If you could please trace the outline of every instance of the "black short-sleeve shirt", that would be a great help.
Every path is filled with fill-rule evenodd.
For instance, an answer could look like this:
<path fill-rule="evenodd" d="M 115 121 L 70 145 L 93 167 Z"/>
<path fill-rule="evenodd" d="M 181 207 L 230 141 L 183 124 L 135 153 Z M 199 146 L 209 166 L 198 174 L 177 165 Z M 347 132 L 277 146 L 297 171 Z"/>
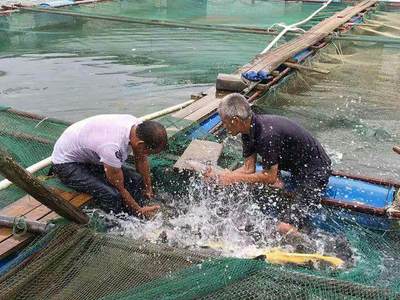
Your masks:
<path fill-rule="evenodd" d="M 243 157 L 248 157 L 255 153 L 261 156 L 263 168 L 268 169 L 273 165 L 278 164 L 280 170 L 288 171 L 297 176 L 323 169 L 330 169 L 331 163 L 330 159 L 321 145 L 308 131 L 295 122 L 284 117 L 272 115 L 257 115 L 253 114 L 251 129 L 249 134 L 242 134 L 243 150 Z"/>

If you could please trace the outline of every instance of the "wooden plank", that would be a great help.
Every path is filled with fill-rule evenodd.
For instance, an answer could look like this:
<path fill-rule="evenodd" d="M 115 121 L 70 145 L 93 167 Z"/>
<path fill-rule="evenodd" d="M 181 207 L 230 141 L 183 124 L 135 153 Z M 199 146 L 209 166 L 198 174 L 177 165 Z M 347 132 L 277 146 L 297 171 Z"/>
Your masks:
<path fill-rule="evenodd" d="M 251 63 L 244 66 L 235 71 L 234 74 L 239 74 L 246 71 L 251 70 L 259 71 L 264 70 L 271 72 L 294 55 L 322 40 L 335 30 L 350 20 L 354 16 L 364 11 L 378 2 L 378 0 L 365 0 L 352 7 L 348 7 L 323 21 L 318 24 L 299 37 L 263 55 L 259 55 L 253 59 Z M 187 120 L 193 122 L 201 121 L 211 114 L 217 109 L 223 95 L 216 95 L 215 86 L 207 91 L 207 96 L 199 100 L 171 116 Z M 178 130 L 171 128 L 169 132 L 173 133 Z M 182 131 L 186 126 L 181 126 Z"/>
<path fill-rule="evenodd" d="M 14 216 L 22 215 L 39 206 L 43 205 L 28 194 L 20 199 L 1 209 L 0 212 L 1 215 Z"/>
<path fill-rule="evenodd" d="M 214 86 L 205 92 L 207 95 L 204 97 L 196 101 L 192 104 L 181 110 L 172 114 L 172 117 L 176 118 L 180 118 L 182 119 L 193 113 L 200 108 L 208 104 L 215 99 L 216 90 Z"/>
<path fill-rule="evenodd" d="M 0 148 L 0 173 L 9 180 L 32 196 L 37 200 L 55 211 L 64 217 L 79 224 L 86 224 L 89 220 L 87 216 L 81 211 L 60 197 L 49 188 L 47 187 L 39 180 L 23 168 L 4 150 Z"/>
<path fill-rule="evenodd" d="M 174 168 L 181 170 L 192 170 L 199 171 L 196 166 L 209 164 L 215 166 L 216 166 L 223 149 L 223 145 L 215 142 L 198 140 L 193 140 L 175 164 Z"/>
<path fill-rule="evenodd" d="M 352 7 L 348 7 L 342 11 L 319 23 L 301 36 L 285 44 L 254 59 L 250 66 L 242 68 L 241 71 L 253 70 L 256 71 L 265 70 L 269 72 L 274 70 L 285 61 L 293 56 L 297 53 L 315 44 L 326 37 L 335 30 L 350 20 L 354 16 L 364 11 L 368 8 L 376 4 L 379 0 L 365 0 Z"/>
<path fill-rule="evenodd" d="M 89 202 L 92 198 L 92 196 L 88 194 L 79 194 L 79 195 L 75 197 L 70 201 L 71 203 L 72 204 L 77 207 L 80 207 Z M 56 219 L 61 217 L 57 214 L 58 213 L 52 212 L 51 213 L 47 215 L 40 219 L 42 221 L 48 221 Z"/>
<path fill-rule="evenodd" d="M 35 235 L 29 234 L 24 234 L 26 235 L 19 236 L 15 236 L 4 241 L 0 244 L 0 259 L 3 259 L 12 254 L 23 248 L 25 246 L 31 241 L 33 240 L 34 236 Z"/>
<path fill-rule="evenodd" d="M 5 228 L 3 229 L 8 230 L 9 234 L 7 239 L 3 240 L 0 244 L 0 259 L 4 258 L 20 249 L 28 243 L 34 238 L 34 235 L 29 233 L 19 236 L 13 236 L 11 228 Z M 40 206 L 26 214 L 25 216 L 27 219 L 48 221 L 49 220 L 54 219 L 54 215 L 60 217 L 44 205 L 40 205 Z M 89 201 L 92 197 L 86 194 L 80 194 L 68 192 L 64 192 L 59 195 L 63 197 L 73 205 L 78 207 Z"/>
<path fill-rule="evenodd" d="M 37 220 L 42 217 L 51 212 L 51 210 L 45 206 L 41 204 L 30 196 L 24 196 L 24 197 L 12 204 L 1 210 L 1 214 L 7 216 L 14 217 L 19 216 L 23 216 L 28 219 L 33 220 Z M 11 228 L 5 227 L 0 227 L 0 243 L 13 236 Z M 65 192 L 60 194 L 64 199 L 68 201 L 72 199 L 76 194 Z M 34 203 L 40 204 L 32 209 Z"/>

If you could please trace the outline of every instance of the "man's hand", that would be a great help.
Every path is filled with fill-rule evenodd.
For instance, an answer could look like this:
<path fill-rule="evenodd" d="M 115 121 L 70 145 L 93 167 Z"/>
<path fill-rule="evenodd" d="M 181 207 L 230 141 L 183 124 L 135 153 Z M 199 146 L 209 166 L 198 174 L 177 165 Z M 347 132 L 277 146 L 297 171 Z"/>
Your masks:
<path fill-rule="evenodd" d="M 234 176 L 233 172 L 228 170 L 221 171 L 217 172 L 216 170 L 209 166 L 205 172 L 203 174 L 204 177 L 206 182 L 216 181 L 217 184 L 221 186 L 226 186 L 231 184 L 235 181 L 232 180 Z"/>
<path fill-rule="evenodd" d="M 136 211 L 136 212 L 139 217 L 143 217 L 147 219 L 149 219 L 153 217 L 157 212 L 160 208 L 160 206 L 158 205 L 154 205 L 150 206 L 146 206 L 142 207 Z"/>
<path fill-rule="evenodd" d="M 211 166 L 207 166 L 206 170 L 203 172 L 202 173 L 203 177 L 204 175 L 204 179 L 206 182 L 210 182 L 216 180 L 216 177 L 217 175 L 215 171 Z"/>
<path fill-rule="evenodd" d="M 285 185 L 283 181 L 278 177 L 274 184 L 270 184 L 270 187 L 278 189 L 283 189 Z"/>
<path fill-rule="evenodd" d="M 146 190 L 143 192 L 143 196 L 148 199 L 153 199 L 155 195 L 152 189 L 148 190 Z"/>
<path fill-rule="evenodd" d="M 227 186 L 232 184 L 236 182 L 235 179 L 235 174 L 231 171 L 226 171 L 219 173 L 216 178 L 217 178 L 217 184 L 221 186 Z"/>

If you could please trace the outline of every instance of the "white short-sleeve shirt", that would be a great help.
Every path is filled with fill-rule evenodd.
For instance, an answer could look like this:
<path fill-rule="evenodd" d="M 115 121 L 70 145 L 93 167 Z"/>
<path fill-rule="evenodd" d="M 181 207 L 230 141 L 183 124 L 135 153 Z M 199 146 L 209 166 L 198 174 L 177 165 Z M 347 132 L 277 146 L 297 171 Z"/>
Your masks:
<path fill-rule="evenodd" d="M 141 123 L 141 120 L 133 116 L 124 114 L 110 114 L 106 115 L 99 115 L 88 118 L 75 123 L 66 129 L 57 141 L 52 154 L 52 162 L 56 164 L 76 162 L 100 164 L 104 163 L 113 167 L 120 168 L 125 160 L 126 160 L 131 149 L 129 142 L 130 132 L 132 127 Z"/>

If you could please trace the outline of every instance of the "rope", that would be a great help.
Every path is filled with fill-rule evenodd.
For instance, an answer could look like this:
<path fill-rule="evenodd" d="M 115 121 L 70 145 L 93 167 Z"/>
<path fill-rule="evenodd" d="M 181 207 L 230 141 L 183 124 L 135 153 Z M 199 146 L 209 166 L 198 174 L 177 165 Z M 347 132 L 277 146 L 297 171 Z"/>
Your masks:
<path fill-rule="evenodd" d="M 26 221 L 24 217 L 15 217 L 13 223 L 12 231 L 13 235 L 18 236 L 24 235 L 27 231 L 28 227 Z"/>
<path fill-rule="evenodd" d="M 299 22 L 290 25 L 286 25 L 282 23 L 275 24 L 278 25 L 284 28 L 268 45 L 260 54 L 264 54 L 270 50 L 288 31 L 295 31 L 299 30 L 298 26 L 303 24 L 309 21 L 316 15 L 321 11 L 327 7 L 333 0 L 329 0 L 317 10 L 308 17 L 305 19 Z"/>

